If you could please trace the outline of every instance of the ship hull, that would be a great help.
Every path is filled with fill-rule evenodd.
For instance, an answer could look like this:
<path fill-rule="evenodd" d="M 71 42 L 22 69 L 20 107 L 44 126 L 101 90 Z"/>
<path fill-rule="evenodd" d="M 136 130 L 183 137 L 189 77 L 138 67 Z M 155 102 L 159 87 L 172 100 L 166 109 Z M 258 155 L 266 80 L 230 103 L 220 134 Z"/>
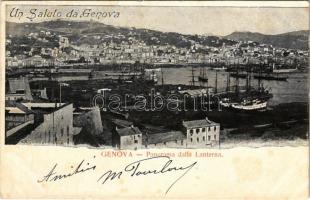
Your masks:
<path fill-rule="evenodd" d="M 258 76 L 254 75 L 254 79 L 259 79 L 268 80 L 283 81 L 287 81 L 287 77 L 281 77 L 267 76 Z"/>
<path fill-rule="evenodd" d="M 252 104 L 244 105 L 241 103 L 230 103 L 220 102 L 220 104 L 222 107 L 234 110 L 243 111 L 256 111 L 263 110 L 267 108 L 267 102 L 254 103 Z"/>
<path fill-rule="evenodd" d="M 291 73 L 297 71 L 297 69 L 277 69 L 273 70 L 273 73 Z"/>

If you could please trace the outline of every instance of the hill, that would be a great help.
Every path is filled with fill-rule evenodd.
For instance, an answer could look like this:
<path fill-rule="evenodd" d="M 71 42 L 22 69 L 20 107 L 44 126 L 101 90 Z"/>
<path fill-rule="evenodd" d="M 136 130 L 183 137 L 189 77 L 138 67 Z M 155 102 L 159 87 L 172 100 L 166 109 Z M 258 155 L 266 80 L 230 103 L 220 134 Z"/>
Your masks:
<path fill-rule="evenodd" d="M 188 48 L 194 44 L 198 44 L 207 45 L 213 47 L 221 47 L 224 43 L 228 46 L 235 44 L 239 41 L 255 41 L 261 43 L 270 44 L 277 47 L 296 49 L 308 49 L 308 31 L 305 30 L 286 33 L 275 35 L 265 35 L 260 33 L 244 32 L 236 32 L 224 37 L 219 37 L 211 35 L 188 35 L 171 32 L 164 32 L 146 29 L 139 29 L 131 27 L 119 27 L 105 24 L 93 21 L 77 21 L 56 20 L 52 21 L 48 21 L 37 23 L 20 23 L 6 22 L 6 34 L 14 36 L 23 36 L 31 33 L 43 31 L 49 31 L 58 35 L 67 36 L 73 44 L 98 44 L 104 42 L 108 42 L 112 41 L 116 43 L 129 40 L 129 38 L 139 40 L 144 42 L 148 45 L 173 45 L 179 48 L 184 47 Z"/>
<path fill-rule="evenodd" d="M 274 35 L 267 35 L 259 33 L 247 32 L 235 32 L 231 34 L 224 37 L 224 38 L 233 40 L 244 41 L 255 41 L 261 43 L 270 44 L 276 47 L 288 48 L 291 49 L 300 49 L 307 50 L 308 48 L 308 42 L 309 32 L 306 30 L 300 30 L 302 31 L 297 31 L 285 33 Z"/>
<path fill-rule="evenodd" d="M 97 44 L 103 42 L 110 42 L 111 40 L 116 43 L 129 40 L 129 38 L 139 40 L 144 42 L 148 45 L 173 45 L 177 47 L 185 47 L 189 48 L 194 43 L 216 47 L 221 47 L 223 44 L 230 45 L 236 44 L 236 42 L 231 40 L 214 36 L 185 35 L 183 34 L 172 32 L 164 32 L 146 29 L 139 29 L 131 27 L 119 27 L 96 22 L 83 22 L 60 20 L 56 20 L 52 21 L 48 21 L 37 23 L 18 23 L 6 22 L 6 27 L 7 35 L 16 36 L 24 36 L 28 34 L 42 31 L 49 31 L 58 35 L 67 36 L 72 43 L 80 44 L 84 43 L 89 44 Z"/>

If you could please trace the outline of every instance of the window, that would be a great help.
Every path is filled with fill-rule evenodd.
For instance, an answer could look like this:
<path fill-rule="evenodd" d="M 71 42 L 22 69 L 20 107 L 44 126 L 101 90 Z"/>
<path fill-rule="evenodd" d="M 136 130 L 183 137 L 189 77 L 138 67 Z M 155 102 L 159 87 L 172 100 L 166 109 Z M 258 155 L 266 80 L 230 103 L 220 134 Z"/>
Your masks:
<path fill-rule="evenodd" d="M 208 139 L 209 142 L 211 140 L 211 136 L 209 134 Z"/>
<path fill-rule="evenodd" d="M 64 134 L 64 130 L 65 129 L 61 128 L 61 136 L 65 135 Z"/>
<path fill-rule="evenodd" d="M 205 132 L 205 128 L 202 128 L 202 132 Z"/>
<path fill-rule="evenodd" d="M 138 143 L 138 140 L 134 140 L 134 143 Z"/>
<path fill-rule="evenodd" d="M 193 132 L 193 129 L 190 129 L 190 133 L 192 136 Z"/>
<path fill-rule="evenodd" d="M 164 145 L 166 145 L 166 142 L 164 142 Z"/>
<path fill-rule="evenodd" d="M 50 144 L 51 140 L 51 135 L 49 130 L 48 135 L 48 141 Z"/>
<path fill-rule="evenodd" d="M 204 142 L 205 140 L 205 136 L 204 135 L 202 139 L 203 139 Z"/>
<path fill-rule="evenodd" d="M 216 125 L 214 128 L 214 131 L 216 131 Z"/>
<path fill-rule="evenodd" d="M 69 144 L 69 131 L 70 133 L 69 129 L 70 130 L 68 125 L 67 128 L 67 144 Z"/>
<path fill-rule="evenodd" d="M 214 140 L 216 140 L 216 135 L 214 135 Z"/>
<path fill-rule="evenodd" d="M 197 142 L 199 142 L 199 138 L 197 138 Z"/>
<path fill-rule="evenodd" d="M 175 140 L 176 145 L 177 144 L 177 140 Z"/>
<path fill-rule="evenodd" d="M 196 129 L 196 133 L 199 133 L 199 129 Z"/>
<path fill-rule="evenodd" d="M 208 131 L 212 130 L 210 129 L 212 128 L 208 127 Z"/>
<path fill-rule="evenodd" d="M 181 140 L 181 145 L 183 145 L 183 140 Z"/>
<path fill-rule="evenodd" d="M 191 138 L 191 142 L 193 142 L 193 138 Z"/>

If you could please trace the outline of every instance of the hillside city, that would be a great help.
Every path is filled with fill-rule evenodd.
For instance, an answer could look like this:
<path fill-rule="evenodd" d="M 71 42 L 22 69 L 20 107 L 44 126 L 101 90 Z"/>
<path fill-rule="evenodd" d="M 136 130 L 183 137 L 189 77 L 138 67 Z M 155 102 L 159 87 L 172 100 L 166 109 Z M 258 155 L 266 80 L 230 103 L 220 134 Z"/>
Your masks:
<path fill-rule="evenodd" d="M 57 20 L 37 23 L 17 23 L 7 22 L 5 61 L 6 73 L 5 110 L 6 144 L 88 145 L 104 148 L 133 149 L 150 148 L 219 148 L 241 142 L 248 142 L 255 139 L 261 142 L 282 140 L 307 139 L 308 132 L 307 92 L 302 88 L 306 88 L 309 51 L 307 47 L 308 39 L 304 31 L 300 31 L 271 36 L 253 33 L 232 33 L 231 37 L 237 38 L 241 35 L 254 36 L 253 40 L 203 35 L 188 35 L 125 27 L 117 27 L 96 22 L 78 22 Z"/>
<path fill-rule="evenodd" d="M 307 65 L 308 50 L 300 49 L 291 49 L 278 47 L 268 44 L 259 43 L 254 41 L 238 41 L 212 36 L 198 36 L 200 35 L 188 36 L 179 35 L 170 37 L 170 39 L 178 40 L 173 45 L 169 39 L 169 33 L 165 33 L 149 34 L 152 36 L 144 37 L 151 31 L 147 30 L 139 30 L 145 32 L 142 34 L 134 30 L 128 29 L 126 34 L 119 32 L 105 34 L 100 32 L 96 33 L 88 33 L 82 34 L 77 37 L 73 34 L 69 33 L 63 33 L 51 30 L 35 30 L 29 34 L 19 35 L 8 35 L 6 41 L 6 67 L 29 66 L 62 66 L 83 63 L 87 63 L 94 65 L 119 63 L 133 63 L 137 62 L 151 64 L 182 64 L 223 63 L 230 64 L 239 62 L 245 64 L 251 63 L 254 64 L 272 62 L 283 65 L 293 66 Z"/>

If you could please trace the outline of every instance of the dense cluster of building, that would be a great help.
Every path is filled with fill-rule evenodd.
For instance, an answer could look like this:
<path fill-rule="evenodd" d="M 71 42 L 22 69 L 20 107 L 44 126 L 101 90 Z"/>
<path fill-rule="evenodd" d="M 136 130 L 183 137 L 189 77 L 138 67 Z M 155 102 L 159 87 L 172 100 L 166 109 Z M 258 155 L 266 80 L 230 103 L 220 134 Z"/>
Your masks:
<path fill-rule="evenodd" d="M 130 149 L 151 148 L 199 148 L 214 147 L 218 147 L 220 139 L 220 124 L 213 122 L 207 118 L 201 120 L 183 121 L 183 131 L 171 131 L 148 134 L 147 132 L 143 134 L 139 129 L 139 128 L 132 125 L 126 127 L 120 128 L 116 125 L 114 132 L 113 144 L 117 147 L 121 149 Z"/>
<path fill-rule="evenodd" d="M 98 66 L 118 64 L 133 64 L 137 63 L 174 65 L 187 64 L 208 64 L 220 67 L 226 65 L 271 63 L 281 65 L 287 65 L 296 67 L 307 62 L 308 51 L 280 48 L 276 48 L 271 45 L 262 44 L 252 41 L 243 42 L 234 41 L 227 44 L 214 36 L 211 43 L 216 45 L 207 45 L 188 38 L 181 38 L 191 45 L 183 47 L 162 43 L 158 37 L 151 37 L 152 45 L 134 36 L 126 36 L 119 33 L 115 34 L 86 34 L 75 40 L 71 40 L 69 36 L 61 35 L 44 29 L 39 32 L 34 32 L 21 36 L 14 36 L 8 35 L 6 41 L 6 69 L 18 73 L 9 75 L 20 76 L 19 78 L 7 78 L 5 101 L 6 143 L 11 144 L 20 143 L 66 145 L 89 144 L 95 146 L 105 146 L 123 149 L 158 148 L 201 148 L 218 146 L 220 142 L 220 124 L 209 120 L 208 118 L 182 122 L 182 130 L 170 130 L 150 131 L 142 125 L 138 125 L 122 116 L 112 117 L 106 120 L 102 120 L 103 115 L 107 114 L 107 110 L 101 111 L 96 107 L 74 107 L 72 103 L 61 103 L 61 88 L 63 83 L 57 82 L 56 84 L 60 91 L 58 102 L 55 102 L 55 98 L 48 98 L 47 89 L 31 89 L 29 85 L 28 74 L 37 72 L 32 67 L 38 68 L 53 69 L 49 72 L 45 71 L 41 74 L 36 74 L 39 82 L 43 76 L 47 80 L 51 79 L 55 67 L 57 67 L 57 73 L 76 73 L 74 66 L 81 66 L 85 69 L 77 69 L 78 73 L 87 74 L 91 80 L 93 70 L 89 66 Z M 209 89 L 205 89 L 180 89 L 178 93 L 194 97 L 209 93 Z M 126 75 L 130 77 L 131 73 L 116 72 L 111 73 L 105 72 L 104 77 L 110 80 L 115 79 L 126 79 Z M 89 40 L 98 41 L 95 45 L 78 40 Z M 97 94 L 104 94 L 107 89 L 98 89 Z M 31 71 L 23 70 L 29 67 Z M 134 77 L 139 75 L 134 71 Z M 155 76 L 151 79 L 155 81 Z"/>
<path fill-rule="evenodd" d="M 37 90 L 31 91 L 28 80 L 24 77 L 8 79 L 5 106 L 5 135 L 7 144 L 37 144 L 66 145 L 88 144 L 98 146 L 104 145 L 106 147 L 125 149 L 158 148 L 195 148 L 218 147 L 220 139 L 220 124 L 211 121 L 207 118 L 201 120 L 183 121 L 182 126 L 182 130 L 165 130 L 154 132 L 139 128 L 137 125 L 122 116 L 111 117 L 109 120 L 109 126 L 104 127 L 101 115 L 107 113 L 100 111 L 98 107 L 78 107 L 74 108 L 72 103 L 51 102 L 47 99 L 37 98 Z"/>
<path fill-rule="evenodd" d="M 21 47 L 24 51 L 6 51 L 6 63 L 7 67 L 42 66 L 59 66 L 72 65 L 82 63 L 88 63 L 92 65 L 100 65 L 118 63 L 134 63 L 136 62 L 154 64 L 199 64 L 203 63 L 214 64 L 228 64 L 239 63 L 248 64 L 246 63 L 257 64 L 263 62 L 275 62 L 279 64 L 294 65 L 306 62 L 308 57 L 308 51 L 292 49 L 276 48 L 271 45 L 261 44 L 251 41 L 244 42 L 240 41 L 233 44 L 227 45 L 224 43 L 218 47 L 203 45 L 193 40 L 189 40 L 191 46 L 182 48 L 171 45 L 148 45 L 142 40 L 132 37 L 126 38 L 123 34 L 107 35 L 87 35 L 81 36 L 98 40 L 97 44 L 80 43 L 76 41 L 70 41 L 68 37 L 57 35 L 48 31 L 42 31 L 39 33 L 33 33 L 23 36 L 24 40 L 29 40 L 31 44 L 38 41 L 40 45 L 35 46 L 22 43 Z M 13 46 L 17 37 L 8 36 L 6 43 L 7 46 Z M 216 44 L 218 39 L 211 41 Z M 153 36 L 152 40 L 159 40 Z M 113 42 L 116 39 L 122 42 Z M 104 41 L 100 40 L 104 37 Z"/>

